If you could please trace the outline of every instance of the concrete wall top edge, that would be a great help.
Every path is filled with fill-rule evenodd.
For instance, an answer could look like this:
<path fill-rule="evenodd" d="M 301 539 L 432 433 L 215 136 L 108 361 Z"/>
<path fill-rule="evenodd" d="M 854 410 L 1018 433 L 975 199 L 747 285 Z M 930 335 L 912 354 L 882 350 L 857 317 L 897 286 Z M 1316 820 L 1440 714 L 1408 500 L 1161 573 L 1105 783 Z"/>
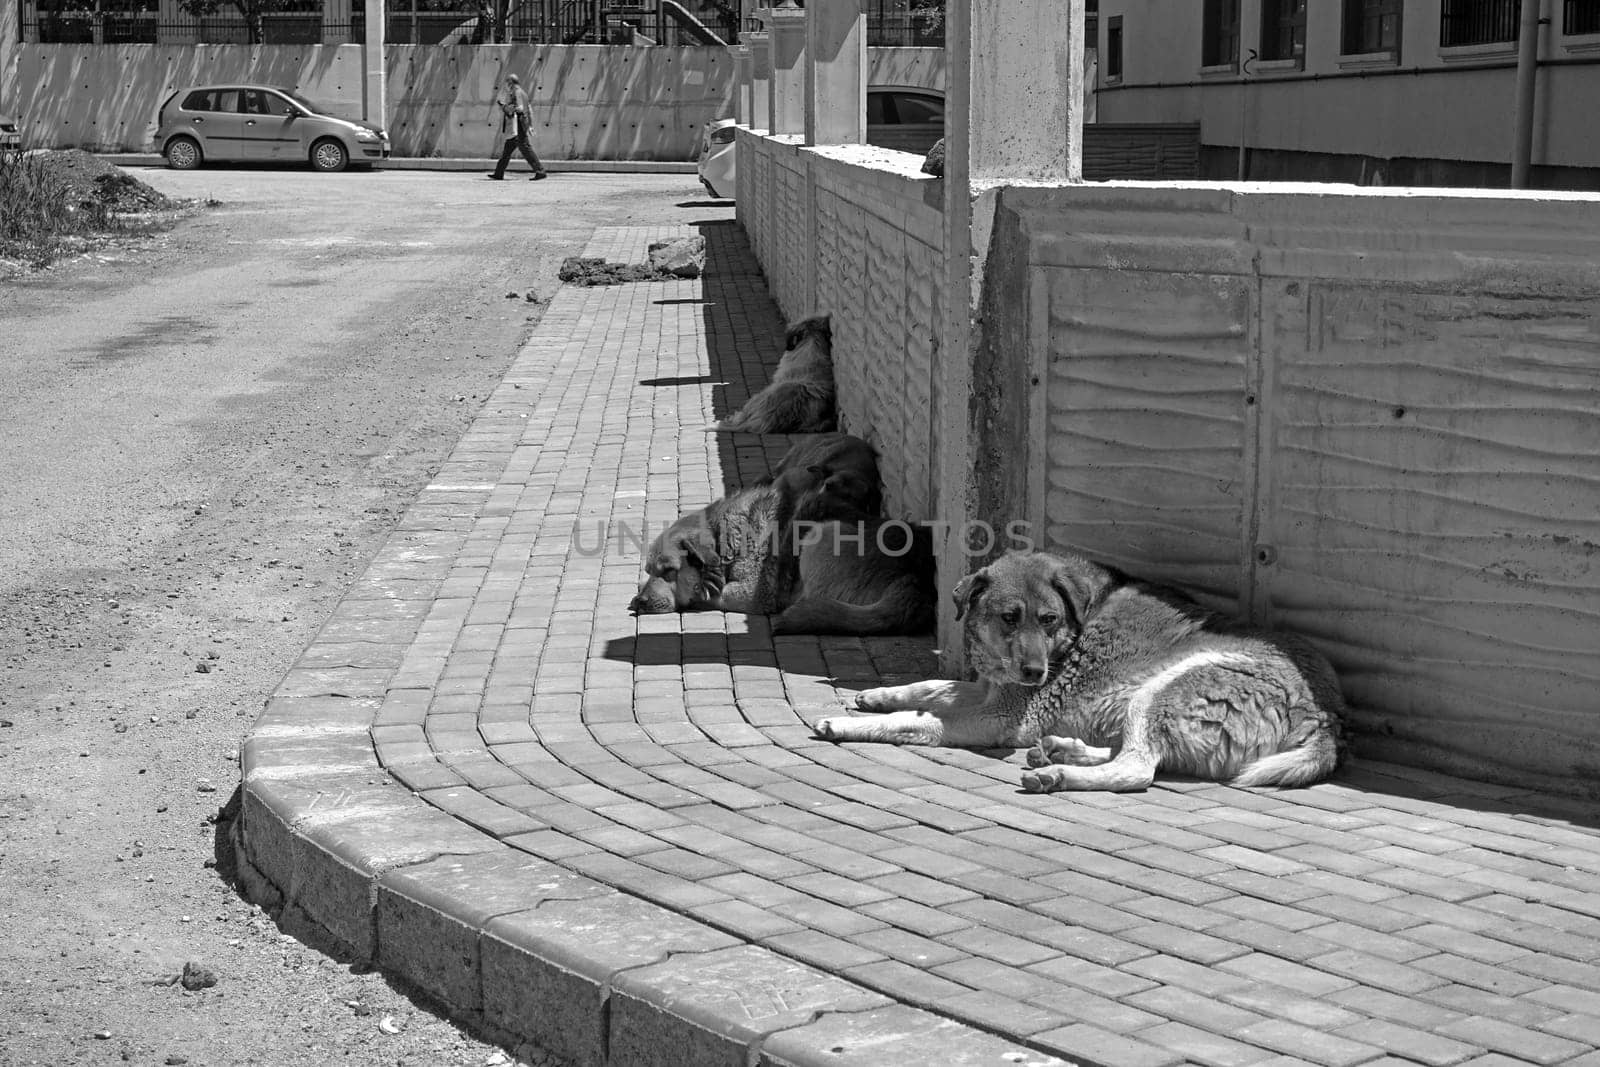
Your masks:
<path fill-rule="evenodd" d="M 1007 202 L 1021 211 L 1070 211 L 1165 212 L 1232 215 L 1245 224 L 1314 226 L 1332 224 L 1373 230 L 1398 225 L 1410 227 L 1464 227 L 1476 232 L 1517 231 L 1562 233 L 1587 245 L 1583 234 L 1600 233 L 1600 193 L 1484 189 L 1376 188 L 1328 183 L 1239 183 L 1119 182 L 1046 185 L 1022 184 L 1007 187 Z"/>

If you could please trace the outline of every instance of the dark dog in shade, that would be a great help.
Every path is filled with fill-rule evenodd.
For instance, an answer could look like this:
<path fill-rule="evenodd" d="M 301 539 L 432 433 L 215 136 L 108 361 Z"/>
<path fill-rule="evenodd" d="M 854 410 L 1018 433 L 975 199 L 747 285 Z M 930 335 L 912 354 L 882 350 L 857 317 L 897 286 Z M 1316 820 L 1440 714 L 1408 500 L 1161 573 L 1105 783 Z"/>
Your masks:
<path fill-rule="evenodd" d="M 813 433 L 833 431 L 837 426 L 835 385 L 829 317 L 824 315 L 805 319 L 789 327 L 786 336 L 786 350 L 780 360 L 772 381 L 743 405 L 741 409 L 718 424 L 717 430 L 765 434 L 784 433 Z"/>
<path fill-rule="evenodd" d="M 926 532 L 877 518 L 882 503 L 875 454 L 864 440 L 832 433 L 798 443 L 788 452 L 769 483 L 740 491 L 683 516 L 654 540 L 646 556 L 644 580 L 630 607 L 641 615 L 710 609 L 772 616 L 775 633 L 911 633 L 924 631 L 933 621 L 932 548 Z"/>
<path fill-rule="evenodd" d="M 1148 788 L 1158 769 L 1245 786 L 1302 786 L 1332 774 L 1343 756 L 1341 692 L 1332 668 L 1320 654 L 1298 638 L 1246 628 L 1196 604 L 1174 590 L 1138 581 L 1076 555 L 1014 552 L 961 581 L 954 593 L 978 682 L 934 681 L 863 691 L 856 698 L 860 710 L 890 715 L 824 718 L 815 727 L 819 736 L 833 740 L 984 748 L 1032 746 L 1022 784 L 1027 791 L 1088 790 L 1128 791 Z"/>

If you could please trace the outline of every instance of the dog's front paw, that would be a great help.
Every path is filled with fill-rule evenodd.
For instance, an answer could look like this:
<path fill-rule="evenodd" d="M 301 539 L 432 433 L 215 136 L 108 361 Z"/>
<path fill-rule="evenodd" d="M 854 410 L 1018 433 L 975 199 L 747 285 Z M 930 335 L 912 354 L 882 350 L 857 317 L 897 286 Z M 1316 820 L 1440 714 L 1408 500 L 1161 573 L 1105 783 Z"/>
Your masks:
<path fill-rule="evenodd" d="M 855 696 L 855 707 L 864 712 L 884 712 L 896 709 L 891 699 L 892 689 L 884 687 L 860 691 Z"/>
<path fill-rule="evenodd" d="M 1022 772 L 1021 783 L 1024 791 L 1030 794 L 1056 792 L 1061 786 L 1061 768 L 1053 765 L 1040 767 Z"/>
<path fill-rule="evenodd" d="M 817 721 L 813 728 L 814 734 L 821 739 L 833 741 L 842 740 L 844 732 L 841 725 L 847 720 L 839 718 L 824 718 Z"/>

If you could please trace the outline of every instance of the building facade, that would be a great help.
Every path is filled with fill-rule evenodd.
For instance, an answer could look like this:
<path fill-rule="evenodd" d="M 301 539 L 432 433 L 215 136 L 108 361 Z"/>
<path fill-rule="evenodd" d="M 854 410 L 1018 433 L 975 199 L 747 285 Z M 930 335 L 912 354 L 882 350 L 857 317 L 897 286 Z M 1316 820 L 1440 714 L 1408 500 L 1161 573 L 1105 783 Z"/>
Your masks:
<path fill-rule="evenodd" d="M 1520 0 L 1100 0 L 1098 110 L 1101 122 L 1200 122 L 1205 176 L 1214 178 L 1333 180 L 1382 185 L 1504 186 L 1510 179 Z M 1550 188 L 1600 189 L 1600 0 L 1530 0 L 1543 4 L 1538 48 L 1531 185 Z"/>

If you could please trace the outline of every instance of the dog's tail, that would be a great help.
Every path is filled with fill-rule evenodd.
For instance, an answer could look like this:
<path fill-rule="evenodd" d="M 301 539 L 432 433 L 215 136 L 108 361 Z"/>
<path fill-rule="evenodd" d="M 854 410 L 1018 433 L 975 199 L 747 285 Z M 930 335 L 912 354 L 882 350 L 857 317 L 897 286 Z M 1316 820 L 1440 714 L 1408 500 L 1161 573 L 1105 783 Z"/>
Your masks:
<path fill-rule="evenodd" d="M 1263 786 L 1296 787 L 1310 785 L 1327 777 L 1337 768 L 1340 755 L 1338 743 L 1332 732 L 1324 726 L 1319 726 L 1297 747 L 1255 760 L 1244 768 L 1229 784 L 1242 787 Z"/>
<path fill-rule="evenodd" d="M 774 621 L 773 632 L 791 634 L 839 634 L 869 636 L 922 634 L 932 629 L 935 621 L 935 609 L 913 579 L 895 581 L 875 603 L 857 604 L 826 598 L 802 599 L 783 611 Z"/>

